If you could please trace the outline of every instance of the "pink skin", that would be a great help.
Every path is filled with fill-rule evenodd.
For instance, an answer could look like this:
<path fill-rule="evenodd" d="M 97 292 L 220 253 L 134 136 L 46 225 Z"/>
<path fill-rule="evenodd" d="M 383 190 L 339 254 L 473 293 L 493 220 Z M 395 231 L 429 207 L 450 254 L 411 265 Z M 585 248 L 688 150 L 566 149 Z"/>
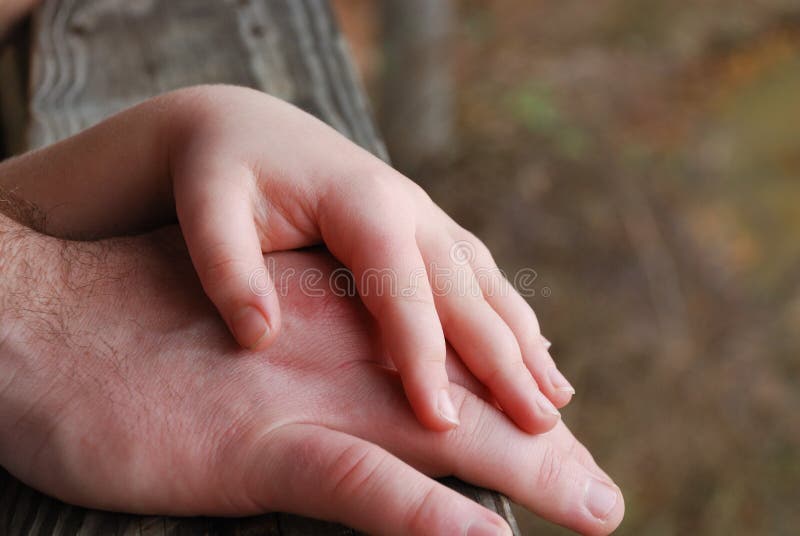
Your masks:
<path fill-rule="evenodd" d="M 505 412 L 522 429 L 533 434 L 554 428 L 560 417 L 556 408 L 567 405 L 574 391 L 556 368 L 530 306 L 501 278 L 505 291 L 488 292 L 486 276 L 476 278 L 483 286 L 475 292 L 449 291 L 433 278 L 431 266 L 450 271 L 450 282 L 497 271 L 487 247 L 438 208 L 420 187 L 315 118 L 282 101 L 249 89 L 218 86 L 187 89 L 161 96 L 122 113 L 63 142 L 0 165 L 0 185 L 35 204 L 47 214 L 47 233 L 62 237 L 98 237 L 133 232 L 178 218 L 202 286 L 242 346 L 259 351 L 274 343 L 282 325 L 279 298 L 275 292 L 252 292 L 252 275 L 266 274 L 262 253 L 299 248 L 324 242 L 333 255 L 354 272 L 356 284 L 367 310 L 377 319 L 394 366 L 399 370 L 405 392 L 420 422 L 432 430 L 449 430 L 458 424 L 445 365 L 446 340 L 457 350 L 470 372 L 486 386 Z M 370 286 L 370 274 L 393 273 L 396 288 Z M 467 256 L 463 259 L 453 256 L 459 246 Z M 262 288 L 268 289 L 272 283 L 264 276 Z"/>
<path fill-rule="evenodd" d="M 283 299 L 283 335 L 267 349 L 249 353 L 235 346 L 199 287 L 178 233 L 173 228 L 143 237 L 70 244 L 21 230 L 0 217 L 2 250 L 0 368 L 0 464 L 27 483 L 69 502 L 92 507 L 151 514 L 236 515 L 282 510 L 343 522 L 375 534 L 511 534 L 502 520 L 495 514 L 436 483 L 428 476 L 450 474 L 503 492 L 544 517 L 587 535 L 609 534 L 620 522 L 624 508 L 620 492 L 561 422 L 547 434 L 533 436 L 520 431 L 495 408 L 487 392 L 452 352 L 447 355 L 451 389 L 461 426 L 445 433 L 422 428 L 409 407 L 395 373 L 387 369 L 377 328 L 358 300 L 333 296 L 311 297 L 291 279 Z M 274 254 L 278 273 L 315 268 L 327 274 L 337 265 L 324 251 Z"/>

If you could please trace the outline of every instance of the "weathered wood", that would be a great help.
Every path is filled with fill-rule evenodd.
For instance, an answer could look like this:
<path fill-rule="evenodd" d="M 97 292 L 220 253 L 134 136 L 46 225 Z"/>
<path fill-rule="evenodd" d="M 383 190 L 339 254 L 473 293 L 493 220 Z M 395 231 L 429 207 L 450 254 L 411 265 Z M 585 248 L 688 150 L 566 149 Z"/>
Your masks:
<path fill-rule="evenodd" d="M 332 125 L 357 143 L 385 159 L 387 154 L 368 113 L 365 97 L 354 74 L 344 42 L 337 29 L 328 6 L 322 0 L 47 0 L 35 15 L 32 29 L 30 120 L 27 140 L 30 148 L 46 145 L 76 132 L 125 107 L 167 90 L 203 83 L 228 83 L 254 87 L 291 101 Z M 0 469 L 0 535 L 15 535 L 198 534 L 341 535 L 355 534 L 348 528 L 281 513 L 243 519 L 177 518 L 136 516 L 89 510 L 65 504 L 34 491 Z M 518 533 L 508 501 L 501 495 L 446 478 L 446 484 L 505 517 Z"/>
<path fill-rule="evenodd" d="M 17 30 L 0 42 L 0 159 L 7 154 L 13 154 L 23 151 L 26 145 L 24 133 L 24 127 L 26 123 L 27 69 L 28 65 L 27 58 L 29 27 L 27 22 L 19 25 Z"/>
<path fill-rule="evenodd" d="M 56 141 L 92 124 L 111 113 L 168 90 L 204 83 L 227 83 L 254 87 L 293 102 L 324 120 L 356 142 L 384 158 L 387 154 L 374 128 L 344 45 L 326 3 L 320 1 L 254 0 L 94 0 L 63 0 L 46 2 L 34 20 L 30 146 L 36 147 Z"/>

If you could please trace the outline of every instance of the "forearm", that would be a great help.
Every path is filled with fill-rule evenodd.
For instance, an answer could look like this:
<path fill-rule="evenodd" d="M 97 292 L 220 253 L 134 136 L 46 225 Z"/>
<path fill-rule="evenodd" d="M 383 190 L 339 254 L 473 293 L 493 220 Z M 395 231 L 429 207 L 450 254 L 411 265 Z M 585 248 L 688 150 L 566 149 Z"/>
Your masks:
<path fill-rule="evenodd" d="M 87 130 L 51 146 L 16 157 L 0 164 L 0 188 L 6 191 L 6 200 L 0 210 L 20 221 L 52 236 L 88 239 L 132 233 L 174 220 L 171 183 L 169 176 L 169 140 L 174 121 L 172 111 L 181 94 L 169 94 L 149 101 L 120 113 Z"/>

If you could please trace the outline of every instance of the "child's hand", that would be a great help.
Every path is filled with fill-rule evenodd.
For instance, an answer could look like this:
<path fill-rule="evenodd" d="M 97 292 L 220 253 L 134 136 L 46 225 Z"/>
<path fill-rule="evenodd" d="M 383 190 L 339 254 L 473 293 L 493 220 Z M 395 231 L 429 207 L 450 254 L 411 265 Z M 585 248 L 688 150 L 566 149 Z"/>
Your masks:
<path fill-rule="evenodd" d="M 252 90 L 221 86 L 184 89 L 146 102 L 62 142 L 0 165 L 0 186 L 35 204 L 47 216 L 45 231 L 58 236 L 97 237 L 140 230 L 174 218 L 174 206 L 202 285 L 241 345 L 253 349 L 264 347 L 277 337 L 280 327 L 279 294 L 270 290 L 262 253 L 323 243 L 353 274 L 358 292 L 382 329 L 387 351 L 398 370 L 409 399 L 421 422 L 436 430 L 456 426 L 459 412 L 450 401 L 445 363 L 445 338 L 505 411 L 524 430 L 537 433 L 550 429 L 558 420 L 557 408 L 566 404 L 574 391 L 555 367 L 532 310 L 499 273 L 487 248 L 440 210 L 418 186 L 317 119 L 284 102 Z"/>
<path fill-rule="evenodd" d="M 419 419 L 430 428 L 443 429 L 456 425 L 458 412 L 450 401 L 445 363 L 445 338 L 515 422 L 530 433 L 551 429 L 559 417 L 553 402 L 562 406 L 572 396 L 569 384 L 557 373 L 531 307 L 502 278 L 486 246 L 448 217 L 417 185 L 313 117 L 284 102 L 257 92 L 234 88 L 217 88 L 210 102 L 207 93 L 199 93 L 191 117 L 176 135 L 172 161 L 175 202 L 180 223 L 201 282 L 241 345 L 253 349 L 266 347 L 277 335 L 280 327 L 279 295 L 268 284 L 262 252 L 291 249 L 324 242 L 331 252 L 353 272 L 356 287 L 365 305 L 380 324 L 387 349 L 402 378 L 405 391 Z M 259 278 L 259 292 L 253 292 L 254 274 Z"/>

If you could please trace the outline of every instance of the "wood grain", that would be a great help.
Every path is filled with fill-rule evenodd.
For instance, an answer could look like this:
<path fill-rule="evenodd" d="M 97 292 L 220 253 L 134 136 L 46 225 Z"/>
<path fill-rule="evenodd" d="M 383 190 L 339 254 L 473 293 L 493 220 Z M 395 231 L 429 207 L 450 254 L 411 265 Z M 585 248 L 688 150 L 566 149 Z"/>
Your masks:
<path fill-rule="evenodd" d="M 254 87 L 289 100 L 325 121 L 356 142 L 386 160 L 386 150 L 373 125 L 367 103 L 328 5 L 320 0 L 47 0 L 33 17 L 28 146 L 34 148 L 50 144 L 91 125 L 114 112 L 168 90 L 203 83 L 226 83 Z M 241 519 L 147 517 L 89 510 L 71 506 L 34 491 L 0 469 L 0 535 L 174 535 L 190 534 L 347 535 L 356 533 L 344 527 L 281 513 Z M 444 483 L 505 517 L 518 534 L 507 498 L 450 478 Z"/>

